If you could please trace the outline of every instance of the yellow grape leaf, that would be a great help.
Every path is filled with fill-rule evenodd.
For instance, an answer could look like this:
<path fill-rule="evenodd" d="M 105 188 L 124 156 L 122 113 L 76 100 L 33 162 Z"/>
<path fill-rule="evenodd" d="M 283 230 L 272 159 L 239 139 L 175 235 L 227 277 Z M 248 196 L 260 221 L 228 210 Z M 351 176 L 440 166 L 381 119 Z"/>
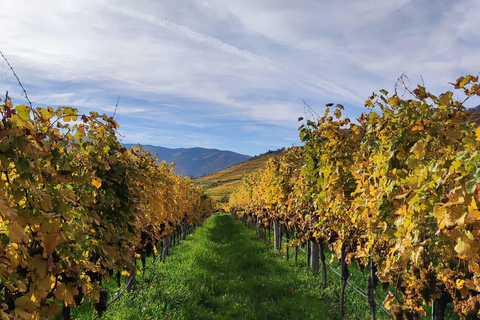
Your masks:
<path fill-rule="evenodd" d="M 32 314 L 29 312 L 21 308 L 16 307 L 14 311 L 14 316 L 15 314 L 16 319 L 32 319 Z"/>
<path fill-rule="evenodd" d="M 458 290 L 460 290 L 464 287 L 465 281 L 466 280 L 458 279 L 456 281 L 456 286 Z"/>
<path fill-rule="evenodd" d="M 16 112 L 20 119 L 25 120 L 30 119 L 30 108 L 24 105 L 18 105 L 20 106 L 16 106 Z"/>
<path fill-rule="evenodd" d="M 0 319 L 5 320 L 10 320 L 10 318 L 7 313 L 6 313 L 2 310 L 0 308 Z M 4 309 L 7 309 L 5 306 Z"/>
<path fill-rule="evenodd" d="M 41 243 L 41 244 L 44 248 L 43 256 L 44 258 L 48 258 L 54 251 L 60 240 L 60 234 L 56 233 L 55 234 L 51 234 L 45 237 Z"/>
<path fill-rule="evenodd" d="M 338 119 L 341 117 L 342 113 L 340 109 L 336 109 L 334 113 L 335 117 Z"/>
<path fill-rule="evenodd" d="M 426 152 L 425 148 L 427 144 L 427 141 L 422 139 L 422 140 L 417 141 L 414 146 L 409 150 L 414 153 L 417 159 L 421 159 L 425 156 Z"/>
<path fill-rule="evenodd" d="M 5 220 L 12 220 L 17 218 L 18 216 L 14 209 L 10 208 L 3 200 L 0 200 L 0 217 L 4 219 Z"/>
<path fill-rule="evenodd" d="M 56 298 L 59 302 L 64 302 L 65 306 L 70 306 L 74 304 L 74 296 L 78 295 L 78 289 L 71 284 L 59 283 L 54 293 Z"/>
<path fill-rule="evenodd" d="M 48 268 L 48 261 L 47 261 L 43 259 L 41 254 L 38 254 L 33 257 L 32 261 L 28 264 L 28 270 L 31 271 L 35 270 L 35 276 L 38 278 L 42 278 L 46 277 Z"/>
<path fill-rule="evenodd" d="M 476 140 L 479 141 L 480 141 L 480 125 L 478 128 L 477 126 L 476 133 Z"/>
<path fill-rule="evenodd" d="M 461 238 L 458 238 L 456 246 L 455 245 L 454 249 L 458 254 L 463 255 L 467 255 L 471 248 L 471 246 L 469 242 L 463 237 L 459 237 Z"/>
<path fill-rule="evenodd" d="M 67 199 L 71 201 L 75 201 L 76 200 L 76 196 L 74 192 L 68 188 L 65 188 L 61 190 L 62 195 Z"/>
<path fill-rule="evenodd" d="M 472 197 L 471 205 L 469 206 L 469 210 L 471 206 L 472 209 L 476 209 L 474 210 L 478 209 L 478 207 L 476 203 L 475 198 Z"/>
<path fill-rule="evenodd" d="M 44 319 L 55 319 L 58 314 L 60 310 L 60 308 L 58 304 L 53 303 L 53 304 L 43 306 L 41 310 L 40 309 L 40 313 Z"/>
<path fill-rule="evenodd" d="M 440 222 L 438 229 L 441 230 L 445 228 L 446 224 L 445 220 L 443 218 Z"/>
<path fill-rule="evenodd" d="M 448 106 L 452 104 L 452 97 L 453 93 L 449 91 L 447 91 L 447 92 L 440 95 L 439 98 L 439 102 L 441 105 Z"/>
<path fill-rule="evenodd" d="M 396 96 L 392 96 L 394 97 L 390 97 L 388 100 L 389 104 L 392 106 L 398 105 L 400 101 L 400 99 Z"/>
<path fill-rule="evenodd" d="M 468 266 L 470 271 L 475 273 L 480 271 L 480 267 L 479 264 L 473 261 L 469 261 L 469 265 Z"/>
<path fill-rule="evenodd" d="M 12 221 L 7 227 L 9 232 L 9 236 L 10 242 L 17 243 L 27 243 L 28 241 L 28 237 L 24 230 L 21 226 L 20 227 L 16 221 Z"/>
<path fill-rule="evenodd" d="M 45 212 L 50 212 L 53 208 L 52 204 L 51 202 L 53 197 L 49 197 L 49 196 L 42 199 L 40 203 L 41 205 L 42 210 L 47 211 Z"/>
<path fill-rule="evenodd" d="M 395 295 L 391 292 L 389 292 L 389 293 L 386 297 L 384 301 L 384 305 L 387 310 L 390 310 L 392 302 L 394 301 L 395 297 Z"/>
<path fill-rule="evenodd" d="M 476 290 L 477 288 L 477 287 L 474 280 L 469 279 L 465 279 L 464 287 L 470 290 Z"/>
<path fill-rule="evenodd" d="M 461 140 L 463 138 L 463 134 L 461 132 L 453 130 L 448 129 L 447 128 L 445 132 L 447 137 L 448 138 L 453 141 L 456 142 L 459 140 Z"/>
<path fill-rule="evenodd" d="M 94 178 L 91 183 L 91 184 L 94 188 L 99 189 L 101 187 L 102 183 L 102 181 L 98 178 Z"/>
<path fill-rule="evenodd" d="M 324 117 L 327 117 L 330 111 L 330 108 L 326 108 Z"/>
<path fill-rule="evenodd" d="M 424 131 L 424 125 L 420 122 L 416 122 L 411 129 L 412 133 L 416 133 Z"/>
<path fill-rule="evenodd" d="M 15 316 L 20 318 L 21 319 L 32 319 L 32 314 L 34 311 L 37 305 L 36 300 L 32 293 L 29 293 L 15 300 L 15 311 L 14 309 Z"/>
<path fill-rule="evenodd" d="M 52 234 L 57 232 L 61 232 L 61 224 L 60 220 L 56 219 L 51 219 L 46 223 L 42 223 L 42 231 L 46 232 L 44 233 Z"/>
<path fill-rule="evenodd" d="M 479 211 L 474 197 L 472 197 L 472 200 L 471 205 L 468 206 L 468 213 L 465 218 L 467 222 L 468 223 L 472 223 L 476 221 L 480 220 L 480 209 Z"/>
<path fill-rule="evenodd" d="M 465 234 L 469 240 L 473 241 L 474 240 L 474 236 L 470 231 L 466 231 Z"/>

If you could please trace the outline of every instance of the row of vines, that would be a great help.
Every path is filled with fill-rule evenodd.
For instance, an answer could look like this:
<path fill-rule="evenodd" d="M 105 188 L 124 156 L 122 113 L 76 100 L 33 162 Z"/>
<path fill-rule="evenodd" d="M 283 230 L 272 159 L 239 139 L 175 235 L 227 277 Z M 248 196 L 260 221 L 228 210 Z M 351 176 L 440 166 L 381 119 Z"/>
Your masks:
<path fill-rule="evenodd" d="M 156 244 L 182 226 L 198 223 L 213 210 L 211 201 L 189 179 L 173 174 L 171 165 L 160 163 L 140 148 L 125 149 L 117 139 L 116 132 L 118 125 L 112 118 L 92 112 L 81 116 L 76 109 L 67 107 L 49 108 L 36 108 L 23 105 L 13 106 L 7 94 L 1 101 L 0 142 L 0 319 L 54 319 L 60 310 L 80 305 L 85 300 L 91 301 L 102 312 L 101 301 L 106 299 L 106 291 L 102 286 L 102 280 L 118 273 L 129 275 L 135 271 L 135 259 L 156 252 Z"/>
<path fill-rule="evenodd" d="M 445 304 L 452 303 L 462 319 L 478 319 L 480 308 L 480 129 L 469 121 L 469 113 L 464 107 L 465 101 L 480 94 L 480 84 L 476 76 L 466 76 L 458 79 L 454 85 L 456 95 L 464 97 L 462 102 L 454 98 L 454 93 L 449 91 L 436 97 L 421 86 L 408 93 L 408 100 L 396 93 L 390 95 L 384 90 L 372 95 L 365 103 L 366 111 L 354 122 L 342 116 L 342 105 L 337 105 L 332 115 L 328 107 L 325 116 L 315 120 L 308 120 L 299 129 L 303 146 L 290 148 L 280 158 L 271 158 L 266 168 L 255 172 L 244 178 L 243 184 L 230 197 L 231 211 L 239 215 L 254 216 L 263 227 L 275 222 L 295 231 L 295 239 L 289 243 L 294 247 L 308 240 L 328 246 L 338 259 L 350 264 L 356 261 L 360 267 L 368 266 L 372 258 L 377 280 L 395 288 L 385 299 L 384 305 L 398 319 L 417 319 L 425 314 L 424 305 L 434 305 L 434 319 L 442 319 Z"/>

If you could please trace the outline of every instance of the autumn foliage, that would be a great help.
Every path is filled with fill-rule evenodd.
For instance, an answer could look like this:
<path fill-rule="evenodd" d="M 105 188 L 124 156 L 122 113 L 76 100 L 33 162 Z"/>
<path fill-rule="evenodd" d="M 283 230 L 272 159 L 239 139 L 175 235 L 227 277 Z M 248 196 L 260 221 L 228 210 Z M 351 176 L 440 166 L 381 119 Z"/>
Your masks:
<path fill-rule="evenodd" d="M 0 144 L 0 319 L 54 319 L 60 308 L 80 305 L 85 299 L 96 302 L 105 294 L 101 278 L 109 278 L 114 272 L 131 273 L 136 256 L 156 252 L 156 243 L 182 225 L 199 223 L 203 217 L 211 212 L 212 204 L 190 180 L 173 174 L 171 165 L 159 163 L 141 148 L 129 150 L 122 147 L 115 134 L 118 125 L 112 118 L 92 112 L 88 115 L 79 115 L 77 110 L 69 107 L 47 108 L 33 108 L 23 105 L 14 107 L 7 97 L 1 101 Z"/>
<path fill-rule="evenodd" d="M 300 128 L 300 136 L 304 146 L 288 149 L 282 157 L 270 159 L 267 167 L 246 177 L 242 186 L 231 196 L 230 207 L 238 214 L 256 215 L 263 226 L 275 220 L 296 231 L 294 246 L 311 238 L 327 244 L 339 259 L 342 247 L 346 247 L 348 264 L 355 260 L 361 266 L 367 266 L 371 254 L 377 269 L 376 275 L 382 283 L 394 285 L 396 292 L 388 295 L 384 303 L 397 319 L 416 319 L 425 314 L 423 306 L 431 305 L 432 301 L 453 302 L 455 310 L 464 319 L 476 318 L 480 311 L 480 128 L 468 122 L 464 101 L 480 96 L 480 84 L 476 76 L 466 76 L 458 79 L 454 85 L 456 95 L 465 97 L 463 101 L 455 100 L 453 92 L 448 91 L 436 97 L 421 86 L 410 92 L 409 100 L 383 90 L 368 99 L 365 104 L 366 110 L 355 123 L 342 116 L 342 106 L 337 104 L 332 115 L 328 107 L 324 116 L 316 120 L 308 120 Z"/>

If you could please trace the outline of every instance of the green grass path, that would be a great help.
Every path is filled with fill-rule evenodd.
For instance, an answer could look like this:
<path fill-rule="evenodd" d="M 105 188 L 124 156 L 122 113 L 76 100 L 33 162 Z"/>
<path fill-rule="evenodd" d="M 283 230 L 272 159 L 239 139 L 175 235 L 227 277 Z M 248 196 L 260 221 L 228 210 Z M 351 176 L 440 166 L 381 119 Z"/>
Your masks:
<path fill-rule="evenodd" d="M 339 319 L 339 295 L 337 286 L 332 286 L 323 291 L 320 286 L 320 280 L 302 265 L 282 260 L 278 253 L 258 240 L 254 232 L 233 219 L 230 215 L 214 215 L 178 246 L 174 247 L 170 255 L 165 261 L 147 269 L 144 276 L 139 275 L 136 290 L 123 296 L 119 301 L 112 305 L 102 319 L 268 319 Z M 92 310 L 89 315 L 78 315 L 77 319 L 91 319 Z M 365 314 L 361 317 L 353 315 L 351 311 L 348 319 L 363 319 Z"/>

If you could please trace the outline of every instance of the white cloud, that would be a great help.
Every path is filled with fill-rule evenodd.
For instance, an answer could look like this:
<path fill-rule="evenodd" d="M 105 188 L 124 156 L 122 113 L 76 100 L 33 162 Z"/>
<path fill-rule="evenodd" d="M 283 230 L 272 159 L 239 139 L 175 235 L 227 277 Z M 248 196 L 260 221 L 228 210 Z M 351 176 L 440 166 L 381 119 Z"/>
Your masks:
<path fill-rule="evenodd" d="M 428 86 L 443 91 L 451 88 L 446 84 L 464 73 L 477 73 L 480 69 L 480 25 L 478 17 L 480 5 L 476 0 L 451 1 L 439 0 L 433 5 L 427 0 L 410 1 L 352 0 L 326 1 L 253 0 L 235 1 L 207 0 L 139 0 L 134 3 L 124 0 L 49 0 L 17 0 L 4 3 L 0 15 L 0 48 L 11 62 L 29 92 L 31 100 L 53 105 L 75 105 L 112 113 L 118 96 L 123 97 L 117 114 L 124 123 L 150 121 L 160 127 L 175 123 L 196 130 L 194 135 L 212 141 L 211 132 L 221 126 L 221 121 L 252 121 L 256 124 L 277 124 L 289 130 L 297 125 L 296 118 L 303 113 L 302 100 L 322 106 L 328 102 L 360 105 L 373 90 L 393 88 L 396 79 L 405 71 L 415 81 L 421 74 Z M 154 140 L 154 135 L 171 142 L 170 135 L 156 131 L 150 134 L 128 130 L 129 139 Z M 16 85 L 11 76 L 3 74 L 0 79 L 3 88 L 13 89 Z M 183 142 L 199 140 L 184 138 Z"/>

